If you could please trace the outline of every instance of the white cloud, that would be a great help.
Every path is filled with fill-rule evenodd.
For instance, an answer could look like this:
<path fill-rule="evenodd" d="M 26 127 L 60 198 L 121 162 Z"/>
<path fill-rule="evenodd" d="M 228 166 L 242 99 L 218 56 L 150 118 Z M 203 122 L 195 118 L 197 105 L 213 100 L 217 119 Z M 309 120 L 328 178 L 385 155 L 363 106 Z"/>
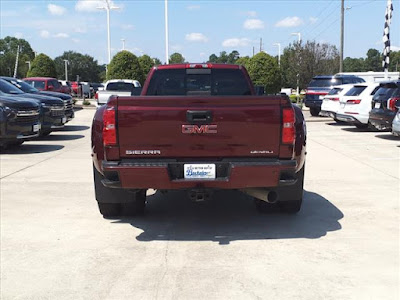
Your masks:
<path fill-rule="evenodd" d="M 191 6 L 187 6 L 187 10 L 191 11 L 198 10 L 200 9 L 200 5 L 189 5 Z"/>
<path fill-rule="evenodd" d="M 99 7 L 103 7 L 105 6 L 105 2 L 100 0 L 78 0 L 75 6 L 75 8 L 77 11 L 84 12 L 90 12 L 101 11 L 97 8 Z M 113 6 L 117 6 L 121 8 L 121 5 L 117 5 L 112 1 L 110 1 L 111 8 Z"/>
<path fill-rule="evenodd" d="M 66 11 L 66 9 L 64 7 L 53 4 L 48 4 L 47 8 L 48 8 L 49 13 L 53 15 L 63 15 Z"/>
<path fill-rule="evenodd" d="M 70 39 L 75 43 L 79 43 L 81 41 L 78 39 L 74 38 Z"/>
<path fill-rule="evenodd" d="M 304 21 L 298 17 L 296 16 L 292 17 L 287 17 L 281 20 L 275 24 L 275 27 L 297 27 L 304 24 Z"/>
<path fill-rule="evenodd" d="M 40 37 L 41 37 L 46 39 L 50 37 L 50 35 L 49 31 L 45 30 L 41 30 L 40 33 Z"/>
<path fill-rule="evenodd" d="M 392 51 L 400 51 L 400 46 L 396 46 L 392 45 L 390 46 L 391 50 Z"/>
<path fill-rule="evenodd" d="M 186 34 L 186 37 L 185 37 L 187 41 L 196 42 L 208 42 L 208 39 L 204 34 L 200 33 L 189 33 L 191 34 Z"/>
<path fill-rule="evenodd" d="M 310 17 L 309 20 L 311 24 L 315 24 L 318 20 L 318 18 L 312 17 Z"/>
<path fill-rule="evenodd" d="M 258 19 L 249 19 L 244 22 L 243 27 L 246 29 L 252 30 L 257 29 L 263 29 L 264 27 L 264 22 Z"/>
<path fill-rule="evenodd" d="M 76 27 L 74 28 L 74 32 L 79 33 L 85 33 L 87 32 L 87 28 L 84 26 L 80 27 Z"/>
<path fill-rule="evenodd" d="M 247 11 L 243 13 L 246 15 L 246 16 L 254 18 L 257 17 L 257 12 L 255 11 Z"/>
<path fill-rule="evenodd" d="M 54 35 L 54 38 L 67 38 L 70 36 L 66 33 L 58 33 Z"/>
<path fill-rule="evenodd" d="M 181 51 L 183 49 L 181 45 L 171 45 L 171 50 L 174 51 Z"/>
<path fill-rule="evenodd" d="M 16 32 L 14 36 L 15 38 L 19 39 L 23 38 L 24 34 L 23 36 L 23 33 L 19 32 Z"/>
<path fill-rule="evenodd" d="M 251 42 L 251 40 L 246 38 L 231 38 L 223 41 L 222 46 L 225 47 L 243 47 L 248 46 Z"/>
<path fill-rule="evenodd" d="M 135 28 L 135 26 L 130 24 L 123 24 L 125 25 L 121 25 L 121 29 L 126 30 L 134 30 Z"/>

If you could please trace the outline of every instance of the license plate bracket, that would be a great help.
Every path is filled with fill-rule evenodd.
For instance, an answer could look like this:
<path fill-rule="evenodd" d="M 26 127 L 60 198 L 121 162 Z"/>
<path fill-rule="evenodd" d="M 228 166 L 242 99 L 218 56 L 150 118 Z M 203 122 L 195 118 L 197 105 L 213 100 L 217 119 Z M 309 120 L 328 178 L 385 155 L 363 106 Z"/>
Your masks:
<path fill-rule="evenodd" d="M 36 124 L 32 126 L 32 130 L 33 132 L 37 132 L 40 131 L 41 127 L 41 124 Z"/>

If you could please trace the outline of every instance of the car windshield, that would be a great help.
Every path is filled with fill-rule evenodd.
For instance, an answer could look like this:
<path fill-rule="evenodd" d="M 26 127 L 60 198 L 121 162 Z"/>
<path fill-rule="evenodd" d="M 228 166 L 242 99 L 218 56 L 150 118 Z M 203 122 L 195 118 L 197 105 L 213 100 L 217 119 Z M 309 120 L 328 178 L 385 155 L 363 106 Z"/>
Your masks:
<path fill-rule="evenodd" d="M 329 91 L 328 95 L 336 95 L 340 93 L 343 89 L 341 88 L 333 88 L 333 89 Z"/>
<path fill-rule="evenodd" d="M 366 88 L 366 86 L 355 86 L 349 90 L 345 95 L 346 96 L 357 96 L 361 94 Z"/>
<path fill-rule="evenodd" d="M 45 89 L 45 81 L 37 81 L 29 80 L 25 80 L 25 82 L 38 89 Z"/>
<path fill-rule="evenodd" d="M 21 80 L 15 79 L 13 79 L 9 81 L 7 79 L 7 81 L 11 83 L 16 87 L 26 93 L 33 93 L 38 92 L 38 90 L 27 83 Z"/>
<path fill-rule="evenodd" d="M 341 80 L 339 79 L 320 79 L 316 78 L 318 79 L 313 79 L 310 83 L 308 87 L 310 88 L 315 87 L 330 87 L 336 85 L 338 85 L 342 84 Z"/>
<path fill-rule="evenodd" d="M 0 91 L 7 94 L 24 94 L 24 92 L 19 89 L 12 84 L 2 79 L 0 79 Z"/>

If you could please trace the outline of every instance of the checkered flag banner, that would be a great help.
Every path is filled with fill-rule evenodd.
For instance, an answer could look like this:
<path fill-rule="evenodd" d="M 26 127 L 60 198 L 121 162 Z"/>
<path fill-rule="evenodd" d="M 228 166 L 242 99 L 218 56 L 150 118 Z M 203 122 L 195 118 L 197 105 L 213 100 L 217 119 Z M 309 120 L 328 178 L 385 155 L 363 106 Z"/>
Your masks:
<path fill-rule="evenodd" d="M 383 60 L 382 65 L 385 72 L 388 72 L 390 57 L 389 59 L 390 49 L 390 25 L 392 17 L 393 7 L 393 5 L 392 0 L 388 0 L 385 15 L 385 24 L 383 37 L 384 47 L 383 56 Z"/>

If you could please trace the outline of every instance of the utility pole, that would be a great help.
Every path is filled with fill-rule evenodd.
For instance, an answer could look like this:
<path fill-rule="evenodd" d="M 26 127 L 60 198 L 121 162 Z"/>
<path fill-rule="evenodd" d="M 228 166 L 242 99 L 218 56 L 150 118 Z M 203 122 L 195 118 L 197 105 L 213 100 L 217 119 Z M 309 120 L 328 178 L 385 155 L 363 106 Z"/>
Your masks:
<path fill-rule="evenodd" d="M 168 24 L 168 0 L 165 0 L 165 54 L 166 64 L 169 64 L 169 38 L 168 33 L 169 35 Z"/>
<path fill-rule="evenodd" d="M 14 76 L 13 75 L 14 79 L 17 75 L 17 71 L 19 62 L 19 57 L 20 47 L 18 44 L 17 48 L 16 63 L 15 61 Z"/>
<path fill-rule="evenodd" d="M 68 65 L 69 61 L 64 59 L 65 67 L 65 80 L 68 81 Z"/>
<path fill-rule="evenodd" d="M 278 47 L 278 64 L 280 68 L 281 62 L 281 44 L 279 43 L 274 43 L 273 45 Z"/>
<path fill-rule="evenodd" d="M 343 72 L 343 64 L 344 46 L 344 10 L 345 12 L 344 4 L 344 0 L 341 0 L 341 27 L 340 46 L 340 60 L 339 71 L 340 73 Z"/>
<path fill-rule="evenodd" d="M 255 47 L 253 45 L 253 55 L 252 56 L 256 55 L 255 54 Z"/>

